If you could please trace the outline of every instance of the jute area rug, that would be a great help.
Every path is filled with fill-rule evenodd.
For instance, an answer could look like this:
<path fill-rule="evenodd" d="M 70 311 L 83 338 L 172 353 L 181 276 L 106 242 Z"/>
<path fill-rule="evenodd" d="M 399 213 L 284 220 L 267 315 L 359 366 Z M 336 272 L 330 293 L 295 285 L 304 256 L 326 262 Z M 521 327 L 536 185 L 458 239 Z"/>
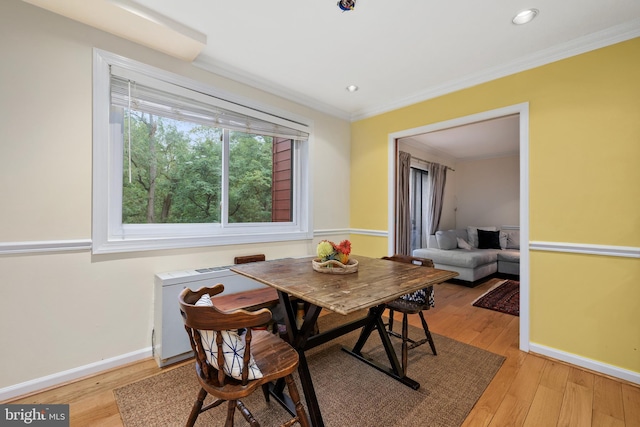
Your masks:
<path fill-rule="evenodd" d="M 505 280 L 498 283 L 471 304 L 475 306 L 492 310 L 517 316 L 519 316 L 519 281 L 511 280 Z"/>
<path fill-rule="evenodd" d="M 408 375 L 422 384 L 418 390 L 413 390 L 342 351 L 341 345 L 353 346 L 359 333 L 355 331 L 307 352 L 307 358 L 324 422 L 327 427 L 344 426 L 373 427 L 377 426 L 436 427 L 460 426 L 504 361 L 503 357 L 433 333 L 438 356 L 431 354 L 429 346 L 423 345 L 409 351 Z M 128 427 L 181 426 L 185 424 L 199 388 L 193 364 L 191 363 L 120 388 L 114 392 L 124 425 Z M 274 399 L 267 404 L 260 390 L 243 401 L 263 427 L 277 426 L 291 418 Z M 195 426 L 224 426 L 226 403 L 199 416 Z M 387 361 L 378 335 L 375 331 L 364 350 L 367 355 L 382 362 Z M 345 316 L 330 314 L 319 319 L 319 327 L 322 332 L 336 322 L 345 322 Z M 422 338 L 421 329 L 410 327 L 410 336 Z M 248 425 L 236 410 L 236 426 Z M 399 354 L 400 339 L 392 338 Z M 301 387 L 296 374 L 296 382 L 301 392 Z M 205 405 L 211 400 L 208 395 Z"/>

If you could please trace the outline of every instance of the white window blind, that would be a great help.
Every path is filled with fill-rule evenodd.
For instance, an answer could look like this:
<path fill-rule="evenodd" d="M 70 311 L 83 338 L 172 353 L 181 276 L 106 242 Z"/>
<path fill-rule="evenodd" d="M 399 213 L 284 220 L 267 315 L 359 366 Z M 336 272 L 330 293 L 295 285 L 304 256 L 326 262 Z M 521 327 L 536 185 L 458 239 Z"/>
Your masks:
<path fill-rule="evenodd" d="M 111 104 L 164 117 L 197 123 L 213 127 L 219 127 L 254 134 L 287 138 L 297 140 L 307 140 L 310 134 L 301 129 L 296 123 L 247 107 L 173 84 L 165 82 L 118 67 L 111 66 Z"/>

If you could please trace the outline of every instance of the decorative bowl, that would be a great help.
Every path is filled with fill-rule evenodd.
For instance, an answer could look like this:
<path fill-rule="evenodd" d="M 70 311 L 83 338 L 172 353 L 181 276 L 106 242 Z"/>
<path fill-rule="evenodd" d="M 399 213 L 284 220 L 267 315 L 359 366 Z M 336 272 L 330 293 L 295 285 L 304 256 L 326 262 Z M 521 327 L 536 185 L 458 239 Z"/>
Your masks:
<path fill-rule="evenodd" d="M 346 265 L 336 260 L 321 261 L 320 257 L 316 259 L 312 260 L 313 269 L 318 272 L 322 273 L 331 274 L 347 274 L 354 273 L 358 271 L 358 261 L 354 259 L 349 259 Z"/>

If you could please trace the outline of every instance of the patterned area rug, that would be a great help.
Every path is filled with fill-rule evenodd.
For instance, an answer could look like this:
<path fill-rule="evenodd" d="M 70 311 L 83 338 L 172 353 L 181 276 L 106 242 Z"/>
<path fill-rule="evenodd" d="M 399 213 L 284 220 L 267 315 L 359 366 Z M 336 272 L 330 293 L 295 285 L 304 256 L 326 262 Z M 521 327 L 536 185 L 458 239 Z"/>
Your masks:
<path fill-rule="evenodd" d="M 409 351 L 408 375 L 422 383 L 418 390 L 411 389 L 341 351 L 341 345 L 353 345 L 357 339 L 357 332 L 353 332 L 309 351 L 307 355 L 324 422 L 327 427 L 337 426 L 452 427 L 460 426 L 503 362 L 503 357 L 433 333 L 438 355 L 434 357 L 427 344 Z M 183 426 L 199 389 L 193 364 L 190 363 L 115 390 L 116 401 L 125 427 Z M 290 417 L 273 399 L 267 405 L 262 394 L 259 390 L 244 402 L 263 426 L 278 426 Z M 199 415 L 196 426 L 224 425 L 226 404 Z M 364 351 L 372 358 L 383 361 L 386 357 L 378 339 L 371 338 Z M 344 320 L 343 316 L 332 314 L 319 318 L 320 331 L 329 326 L 336 320 Z M 236 410 L 237 426 L 248 425 Z M 421 329 L 410 327 L 410 335 L 420 336 Z M 393 339 L 394 344 L 399 346 L 400 340 Z M 300 385 L 296 374 L 296 382 Z"/>
<path fill-rule="evenodd" d="M 519 281 L 511 280 L 506 280 L 498 284 L 474 301 L 472 305 L 479 307 L 488 309 L 517 316 L 519 316 Z"/>

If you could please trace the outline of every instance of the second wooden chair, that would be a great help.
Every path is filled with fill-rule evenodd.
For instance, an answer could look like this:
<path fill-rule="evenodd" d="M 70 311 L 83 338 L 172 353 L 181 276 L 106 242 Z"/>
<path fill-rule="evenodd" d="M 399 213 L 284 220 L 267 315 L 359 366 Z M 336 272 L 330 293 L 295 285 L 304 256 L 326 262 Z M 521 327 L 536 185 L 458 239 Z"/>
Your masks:
<path fill-rule="evenodd" d="M 385 304 L 389 311 L 388 333 L 402 339 L 402 363 L 403 373 L 405 376 L 407 372 L 408 356 L 408 350 L 419 346 L 428 342 L 434 355 L 438 355 L 437 354 L 434 342 L 423 314 L 423 310 L 429 310 L 431 307 L 430 297 L 433 290 L 432 285 L 418 293 L 421 295 L 413 300 L 407 295 Z M 409 338 L 408 331 L 408 314 L 417 314 L 419 315 L 426 338 L 418 341 Z M 389 257 L 383 257 L 382 259 L 398 262 L 408 263 L 420 266 L 434 268 L 433 260 L 428 259 L 397 254 Z M 395 311 L 401 312 L 403 317 L 402 324 L 402 334 L 393 331 L 394 315 Z"/>

